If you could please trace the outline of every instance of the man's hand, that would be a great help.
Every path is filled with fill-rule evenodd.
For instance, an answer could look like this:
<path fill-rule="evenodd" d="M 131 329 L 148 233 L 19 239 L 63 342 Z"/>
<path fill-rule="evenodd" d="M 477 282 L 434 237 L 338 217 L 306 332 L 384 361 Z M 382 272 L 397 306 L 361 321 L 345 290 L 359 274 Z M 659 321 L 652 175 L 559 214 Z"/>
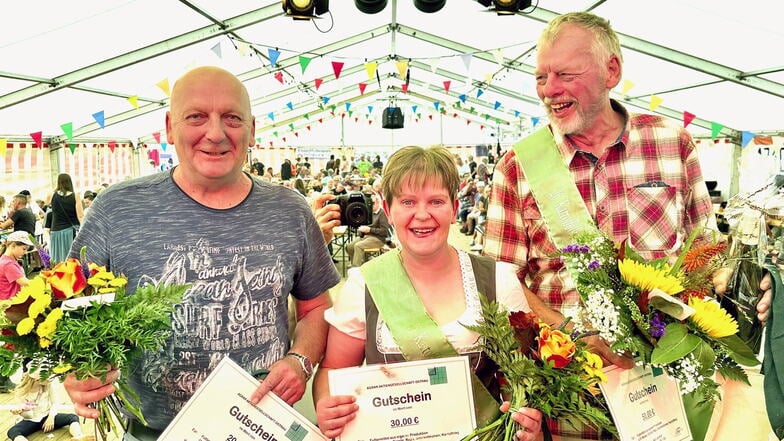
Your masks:
<path fill-rule="evenodd" d="M 732 269 L 727 267 L 723 267 L 714 272 L 712 279 L 714 290 L 717 295 L 724 295 L 727 290 L 730 278 L 732 274 Z"/>
<path fill-rule="evenodd" d="M 763 292 L 762 296 L 756 306 L 758 320 L 764 324 L 767 320 L 769 316 L 773 293 L 772 290 L 772 278 L 770 273 L 766 273 L 760 283 L 759 289 Z"/>
<path fill-rule="evenodd" d="M 266 377 L 259 385 L 250 397 L 250 401 L 252 405 L 256 405 L 267 393 L 271 391 L 290 405 L 292 405 L 301 399 L 304 394 L 306 386 L 306 378 L 301 366 L 297 360 L 290 356 L 284 356 L 270 367 L 270 372 Z"/>
<path fill-rule="evenodd" d="M 370 231 L 370 227 L 366 225 L 362 225 L 357 228 L 357 231 L 363 233 L 369 233 Z"/>
<path fill-rule="evenodd" d="M 512 419 L 519 424 L 521 429 L 515 433 L 515 439 L 521 441 L 533 441 L 538 440 L 541 433 L 543 416 L 540 410 L 525 407 L 518 409 L 512 409 Z M 501 405 L 500 410 L 505 413 L 510 411 L 510 402 L 506 401 Z"/>
<path fill-rule="evenodd" d="M 326 202 L 333 200 L 336 196 L 329 193 L 325 193 L 315 198 L 313 205 L 314 215 L 319 225 L 326 243 L 330 243 L 334 236 L 332 229 L 335 227 L 340 225 L 340 208 L 338 204 L 329 204 Z"/>
<path fill-rule="evenodd" d="M 77 415 L 87 418 L 95 419 L 100 416 L 100 412 L 96 409 L 89 406 L 114 393 L 115 389 L 112 383 L 118 379 L 120 375 L 119 370 L 114 369 L 106 374 L 106 381 L 104 382 L 97 378 L 89 378 L 81 381 L 76 379 L 75 375 L 69 374 L 63 383 L 65 389 L 74 405 L 74 410 Z"/>

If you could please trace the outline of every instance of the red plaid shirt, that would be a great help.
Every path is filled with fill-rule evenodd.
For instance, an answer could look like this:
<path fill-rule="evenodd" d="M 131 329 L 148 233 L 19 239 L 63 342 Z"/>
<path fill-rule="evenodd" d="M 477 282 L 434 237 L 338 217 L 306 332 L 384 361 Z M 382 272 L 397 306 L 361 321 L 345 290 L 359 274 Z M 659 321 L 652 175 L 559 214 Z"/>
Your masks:
<path fill-rule="evenodd" d="M 675 256 L 692 230 L 699 225 L 716 231 L 716 223 L 708 191 L 702 176 L 695 147 L 688 132 L 657 115 L 629 115 L 619 103 L 612 101 L 613 108 L 627 116 L 626 129 L 616 143 L 608 148 L 600 158 L 579 150 L 568 138 L 556 137 L 556 143 L 571 173 L 589 212 L 599 228 L 617 243 L 626 240 L 645 259 Z M 483 253 L 498 260 L 510 262 L 519 266 L 518 278 L 552 308 L 573 317 L 579 305 L 579 296 L 566 269 L 558 257 L 552 257 L 557 252 L 514 150 L 510 150 L 500 160 L 493 171 L 492 190 L 487 213 L 486 234 Z M 591 439 L 598 439 L 590 429 L 576 430 L 566 427 L 554 427 L 554 433 Z"/>

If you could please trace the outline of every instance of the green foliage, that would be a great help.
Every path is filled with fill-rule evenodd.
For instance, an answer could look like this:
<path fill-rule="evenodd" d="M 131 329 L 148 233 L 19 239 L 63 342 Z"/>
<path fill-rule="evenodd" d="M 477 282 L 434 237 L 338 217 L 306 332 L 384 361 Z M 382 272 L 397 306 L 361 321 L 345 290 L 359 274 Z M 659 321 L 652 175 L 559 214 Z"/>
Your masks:
<path fill-rule="evenodd" d="M 689 333 L 688 327 L 680 323 L 671 323 L 666 326 L 663 337 L 659 340 L 657 345 L 653 350 L 651 356 L 651 363 L 658 365 L 664 365 L 673 362 L 682 358 L 694 351 L 701 341 L 698 336 Z"/>

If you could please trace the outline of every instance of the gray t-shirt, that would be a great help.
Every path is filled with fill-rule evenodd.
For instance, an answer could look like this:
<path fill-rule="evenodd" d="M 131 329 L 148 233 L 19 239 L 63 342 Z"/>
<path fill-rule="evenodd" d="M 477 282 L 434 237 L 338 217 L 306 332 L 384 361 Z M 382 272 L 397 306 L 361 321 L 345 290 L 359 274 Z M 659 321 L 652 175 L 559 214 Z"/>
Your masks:
<path fill-rule="evenodd" d="M 247 198 L 236 207 L 223 210 L 208 208 L 191 199 L 173 182 L 170 171 L 119 183 L 104 190 L 94 203 L 71 249 L 71 256 L 77 256 L 81 247 L 86 246 L 87 259 L 128 277 L 129 292 L 146 283 L 193 284 L 173 313 L 173 333 L 164 351 L 146 355 L 133 363 L 130 384 L 140 395 L 143 413 L 151 428 L 164 429 L 217 363 L 227 354 L 249 371 L 269 366 L 285 355 L 290 345 L 288 334 L 288 294 L 302 300 L 312 299 L 339 283 L 339 275 L 329 255 L 321 232 L 304 198 L 291 189 L 256 180 Z"/>

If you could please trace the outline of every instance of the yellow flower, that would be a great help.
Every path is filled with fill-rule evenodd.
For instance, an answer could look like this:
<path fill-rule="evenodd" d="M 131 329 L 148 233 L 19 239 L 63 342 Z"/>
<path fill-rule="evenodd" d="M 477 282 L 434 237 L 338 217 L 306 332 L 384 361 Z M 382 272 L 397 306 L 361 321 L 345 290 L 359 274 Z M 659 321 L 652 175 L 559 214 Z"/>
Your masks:
<path fill-rule="evenodd" d="M 71 370 L 72 366 L 69 364 L 62 364 L 55 366 L 52 370 L 53 373 L 58 374 L 62 374 L 67 372 Z"/>
<path fill-rule="evenodd" d="M 51 298 L 49 295 L 45 295 L 35 300 L 29 307 L 28 310 L 28 316 L 33 319 L 37 318 L 40 314 L 44 313 L 51 303 Z"/>
<path fill-rule="evenodd" d="M 708 299 L 701 299 L 697 297 L 691 297 L 688 305 L 695 309 L 695 313 L 690 318 L 701 330 L 713 338 L 720 338 L 736 334 L 738 331 L 738 324 L 735 319 L 728 314 L 716 301 Z"/>
<path fill-rule="evenodd" d="M 589 352 L 585 352 L 584 359 L 582 359 L 582 367 L 585 372 L 589 378 L 595 378 L 601 382 L 605 382 L 608 380 L 606 376 L 602 371 L 603 365 L 601 358 L 597 355 L 593 353 Z"/>
<path fill-rule="evenodd" d="M 35 326 L 35 320 L 29 317 L 23 319 L 18 323 L 16 328 L 17 334 L 21 336 L 26 335 L 32 331 Z"/>
<path fill-rule="evenodd" d="M 35 298 L 46 291 L 46 286 L 45 281 L 40 277 L 36 277 L 31 279 L 29 284 L 23 287 L 15 296 L 10 299 L 12 304 L 22 304 L 26 302 L 31 296 Z"/>
<path fill-rule="evenodd" d="M 640 263 L 631 259 L 624 259 L 618 263 L 618 265 L 622 277 L 625 282 L 644 291 L 650 291 L 655 288 L 657 288 L 671 295 L 677 294 L 684 289 L 680 278 L 669 274 L 670 268 L 665 266 L 664 268 L 658 269 L 650 265 Z"/>
<path fill-rule="evenodd" d="M 56 330 L 57 324 L 59 320 L 63 315 L 62 309 L 56 308 L 51 312 L 41 324 L 39 324 L 36 331 L 38 336 L 42 338 L 51 339 Z"/>
<path fill-rule="evenodd" d="M 42 348 L 48 348 L 51 344 L 51 340 L 47 338 L 43 337 L 40 337 L 39 340 L 39 346 Z"/>

